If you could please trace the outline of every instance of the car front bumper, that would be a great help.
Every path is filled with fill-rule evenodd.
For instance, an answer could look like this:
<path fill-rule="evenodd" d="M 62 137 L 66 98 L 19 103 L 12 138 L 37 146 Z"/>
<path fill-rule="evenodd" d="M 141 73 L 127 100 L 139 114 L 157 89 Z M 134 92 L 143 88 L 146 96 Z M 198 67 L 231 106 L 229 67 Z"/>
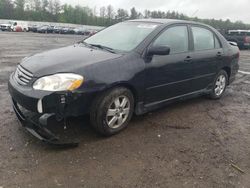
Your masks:
<path fill-rule="evenodd" d="M 57 121 L 63 122 L 62 120 L 66 121 L 66 118 L 73 116 L 78 116 L 88 114 L 93 98 L 95 94 L 91 92 L 86 93 L 82 92 L 56 92 L 38 91 L 34 90 L 31 86 L 21 86 L 13 79 L 13 73 L 10 77 L 8 85 L 9 92 L 12 98 L 14 111 L 24 127 L 33 135 L 45 142 L 58 145 L 73 146 L 77 143 L 60 143 L 59 139 L 50 130 L 49 119 L 53 118 Z M 23 111 L 27 111 L 30 112 L 28 117 Z M 39 112 L 38 106 L 40 100 L 41 110 Z"/>
<path fill-rule="evenodd" d="M 47 128 L 48 120 L 54 117 L 54 114 L 42 114 L 44 115 L 34 114 L 30 116 L 24 114 L 19 107 L 16 101 L 13 100 L 13 108 L 16 115 L 21 123 L 23 127 L 25 127 L 27 131 L 40 140 L 46 143 L 59 146 L 70 147 L 74 147 L 78 146 L 78 143 L 76 142 L 61 142 L 59 138 Z"/>

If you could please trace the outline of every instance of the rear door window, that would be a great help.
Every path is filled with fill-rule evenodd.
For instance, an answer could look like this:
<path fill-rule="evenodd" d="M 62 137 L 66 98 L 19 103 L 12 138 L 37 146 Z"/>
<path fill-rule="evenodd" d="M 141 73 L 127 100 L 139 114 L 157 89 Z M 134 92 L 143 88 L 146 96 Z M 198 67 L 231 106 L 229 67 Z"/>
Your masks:
<path fill-rule="evenodd" d="M 216 45 L 218 45 L 219 42 L 217 38 L 217 42 L 215 42 L 215 38 L 213 33 L 209 30 L 201 27 L 197 27 L 193 26 L 192 29 L 194 44 L 194 50 L 198 51 L 203 50 L 207 50 L 214 49 Z"/>
<path fill-rule="evenodd" d="M 215 43 L 215 47 L 216 49 L 221 48 L 221 45 L 217 37 L 214 35 Z"/>

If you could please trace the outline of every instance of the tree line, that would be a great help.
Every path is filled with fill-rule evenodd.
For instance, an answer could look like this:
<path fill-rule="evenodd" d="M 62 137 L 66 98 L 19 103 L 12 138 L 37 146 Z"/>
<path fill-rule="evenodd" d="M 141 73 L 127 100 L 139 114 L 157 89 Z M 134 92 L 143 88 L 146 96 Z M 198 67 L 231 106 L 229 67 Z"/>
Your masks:
<path fill-rule="evenodd" d="M 121 8 L 115 10 L 112 5 L 104 6 L 99 9 L 82 6 L 79 5 L 73 6 L 69 4 L 61 4 L 60 0 L 0 0 L 0 19 L 13 19 L 18 20 L 39 21 L 56 22 L 69 23 L 89 25 L 107 26 L 126 20 L 130 19 L 147 18 L 158 18 L 177 19 L 197 21 L 210 25 L 216 28 L 221 30 L 236 29 L 250 29 L 250 24 L 245 24 L 241 21 L 231 22 L 228 18 L 227 20 L 205 19 L 200 19 L 196 17 L 189 17 L 181 13 L 174 11 L 155 11 L 145 10 L 144 12 L 140 12 L 133 7 L 129 11 Z"/>

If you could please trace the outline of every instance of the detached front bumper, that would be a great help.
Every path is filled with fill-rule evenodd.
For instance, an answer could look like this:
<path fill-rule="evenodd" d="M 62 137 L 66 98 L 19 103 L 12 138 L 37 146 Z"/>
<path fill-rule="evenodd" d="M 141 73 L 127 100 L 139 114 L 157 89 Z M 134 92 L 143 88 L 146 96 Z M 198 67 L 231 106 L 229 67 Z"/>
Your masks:
<path fill-rule="evenodd" d="M 13 108 L 16 114 L 16 115 L 21 123 L 26 129 L 29 132 L 34 136 L 40 140 L 44 142 L 49 144 L 61 146 L 66 147 L 74 147 L 78 146 L 78 143 L 76 142 L 71 142 L 65 143 L 61 142 L 57 136 L 49 130 L 48 130 L 46 126 L 47 126 L 49 120 L 55 117 L 55 114 L 46 114 L 40 115 L 42 114 L 37 114 L 33 113 L 33 114 L 29 116 L 24 114 L 19 107 L 16 101 L 13 100 Z"/>

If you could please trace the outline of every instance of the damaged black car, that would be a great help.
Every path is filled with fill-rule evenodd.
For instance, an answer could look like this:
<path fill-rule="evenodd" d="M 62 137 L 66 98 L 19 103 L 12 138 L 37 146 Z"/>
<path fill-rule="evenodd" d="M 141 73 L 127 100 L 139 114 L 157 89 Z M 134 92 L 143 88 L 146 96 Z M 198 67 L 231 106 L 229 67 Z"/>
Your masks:
<path fill-rule="evenodd" d="M 11 74 L 8 86 L 13 102 L 13 106 L 17 116 L 27 130 L 40 139 L 49 143 L 60 143 L 55 134 L 49 130 L 48 119 L 53 117 L 58 121 L 63 121 L 69 117 L 88 114 L 92 125 L 101 135 L 109 136 L 117 133 L 126 128 L 133 114 L 143 114 L 163 106 L 171 102 L 200 95 L 208 95 L 214 99 L 218 99 L 223 95 L 228 84 L 233 81 L 238 70 L 239 52 L 238 47 L 227 42 L 222 35 L 210 26 L 188 21 L 157 19 L 146 19 L 127 21 L 111 26 L 80 42 L 71 46 L 55 49 L 28 57 L 22 60 L 13 74 Z M 27 117 L 23 111 L 30 111 L 35 115 Z"/>

